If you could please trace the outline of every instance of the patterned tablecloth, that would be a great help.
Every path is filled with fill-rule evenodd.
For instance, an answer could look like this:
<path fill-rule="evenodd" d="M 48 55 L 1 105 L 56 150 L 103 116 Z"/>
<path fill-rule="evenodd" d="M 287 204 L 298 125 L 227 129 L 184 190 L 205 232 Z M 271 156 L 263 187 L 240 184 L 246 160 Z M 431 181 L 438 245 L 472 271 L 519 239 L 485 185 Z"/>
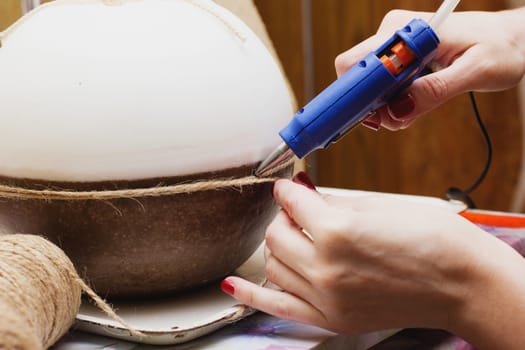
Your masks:
<path fill-rule="evenodd" d="M 373 350 L 414 350 L 418 349 L 439 350 L 475 350 L 475 347 L 460 338 L 441 330 L 411 329 L 406 329 L 397 333 L 376 345 L 368 349 Z M 496 237 L 504 241 L 525 257 L 525 215 L 475 210 L 469 210 L 462 213 L 462 215 Z"/>
<path fill-rule="evenodd" d="M 177 350 L 198 349 L 234 350 L 238 349 L 271 350 L 308 350 L 312 349 L 371 350 L 414 350 L 419 349 L 442 350 L 472 350 L 476 348 L 461 339 L 441 330 L 415 329 L 407 329 L 399 331 L 385 331 L 353 337 L 334 334 L 318 328 L 277 319 L 262 313 L 257 313 L 249 317 L 202 338 L 183 344 L 160 348 Z M 525 215 L 471 210 L 461 214 L 488 232 L 509 244 L 525 257 Z M 72 330 L 58 343 L 52 348 L 56 350 L 84 350 L 99 349 L 132 350 L 158 349 L 158 347 L 127 342 L 80 332 Z"/>

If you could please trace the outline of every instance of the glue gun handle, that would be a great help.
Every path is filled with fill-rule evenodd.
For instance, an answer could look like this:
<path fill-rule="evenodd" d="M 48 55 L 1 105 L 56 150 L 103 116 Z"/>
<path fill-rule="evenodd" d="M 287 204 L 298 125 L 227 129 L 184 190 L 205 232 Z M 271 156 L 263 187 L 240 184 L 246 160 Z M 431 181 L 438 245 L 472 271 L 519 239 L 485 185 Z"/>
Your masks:
<path fill-rule="evenodd" d="M 388 40 L 377 50 L 369 54 L 362 60 L 329 86 L 299 111 L 288 125 L 279 133 L 284 141 L 297 157 L 302 158 L 318 148 L 326 148 L 345 134 L 377 109 L 383 105 L 394 95 L 405 88 L 418 76 L 434 55 L 439 41 L 436 35 L 424 21 L 416 19 L 412 21 Z M 385 58 L 399 42 L 406 44 L 413 56 L 410 64 L 394 74 L 392 68 L 385 64 Z"/>

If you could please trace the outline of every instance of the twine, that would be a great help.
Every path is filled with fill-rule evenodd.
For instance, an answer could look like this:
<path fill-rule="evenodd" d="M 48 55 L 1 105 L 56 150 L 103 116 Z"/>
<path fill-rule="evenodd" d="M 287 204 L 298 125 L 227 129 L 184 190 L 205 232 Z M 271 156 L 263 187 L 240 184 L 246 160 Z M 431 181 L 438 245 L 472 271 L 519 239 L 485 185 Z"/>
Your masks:
<path fill-rule="evenodd" d="M 29 199 L 58 200 L 105 200 L 123 198 L 130 198 L 153 197 L 186 193 L 190 193 L 211 190 L 215 190 L 227 188 L 237 188 L 242 189 L 242 187 L 257 184 L 276 182 L 280 177 L 268 177 L 287 168 L 294 163 L 293 158 L 281 165 L 270 170 L 258 177 L 252 175 L 240 178 L 229 178 L 206 180 L 200 180 L 196 182 L 165 186 L 160 186 L 144 188 L 92 191 L 77 191 L 46 189 L 39 190 L 7 185 L 0 185 L 0 198 Z"/>
<path fill-rule="evenodd" d="M 25 234 L 8 234 L 0 237 L 0 349 L 8 349 L 31 350 L 46 349 L 55 343 L 72 325 L 79 310 L 81 299 L 81 292 L 84 292 L 95 301 L 96 305 L 112 318 L 120 323 L 134 335 L 139 337 L 145 335 L 136 330 L 121 319 L 106 302 L 99 297 L 90 287 L 86 285 L 78 275 L 71 262 L 61 249 L 40 236 Z"/>
<path fill-rule="evenodd" d="M 133 335 L 137 337 L 144 337 L 143 333 L 136 330 L 116 314 L 112 307 L 94 292 L 78 275 L 71 261 L 59 247 L 39 236 L 27 234 L 11 234 L 0 236 L 0 349 L 38 350 L 50 347 L 71 327 L 79 310 L 82 292 L 91 298 L 97 306 L 111 318 L 119 323 Z M 23 199 L 69 200 L 102 200 L 127 197 L 131 198 L 168 195 L 226 188 L 233 188 L 262 183 L 274 182 L 280 177 L 268 177 L 289 167 L 295 161 L 291 160 L 265 173 L 262 177 L 249 176 L 233 179 L 224 179 L 204 180 L 186 184 L 148 188 L 100 191 L 76 191 L 36 190 L 5 185 L 0 185 L 0 197 Z"/>

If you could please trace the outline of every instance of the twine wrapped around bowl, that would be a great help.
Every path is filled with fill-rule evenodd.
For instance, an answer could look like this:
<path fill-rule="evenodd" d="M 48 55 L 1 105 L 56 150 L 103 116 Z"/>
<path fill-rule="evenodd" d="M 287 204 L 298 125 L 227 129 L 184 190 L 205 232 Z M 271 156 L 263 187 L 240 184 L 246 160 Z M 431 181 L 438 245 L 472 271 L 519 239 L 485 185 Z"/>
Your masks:
<path fill-rule="evenodd" d="M 280 141 L 277 133 L 293 113 L 290 95 L 279 67 L 264 46 L 245 24 L 226 10 L 207 0 L 58 0 L 37 8 L 0 35 L 0 92 L 1 119 L 0 158 L 0 230 L 5 233 L 41 233 L 64 249 L 81 275 L 101 294 L 126 297 L 169 293 L 201 285 L 230 273 L 252 254 L 262 240 L 264 229 L 277 210 L 271 195 L 271 179 L 257 179 L 252 176 L 253 169 Z M 173 187 L 188 188 L 195 184 L 216 183 L 213 187 L 190 191 L 173 191 Z M 274 175 L 289 176 L 291 165 Z"/>

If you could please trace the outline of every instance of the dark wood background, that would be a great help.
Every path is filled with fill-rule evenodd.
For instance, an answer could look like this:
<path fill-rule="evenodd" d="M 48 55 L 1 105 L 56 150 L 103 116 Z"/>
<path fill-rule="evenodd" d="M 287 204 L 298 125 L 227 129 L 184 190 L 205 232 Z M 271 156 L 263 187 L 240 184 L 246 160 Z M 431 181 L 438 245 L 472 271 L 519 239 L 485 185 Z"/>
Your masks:
<path fill-rule="evenodd" d="M 421 118 L 407 130 L 396 132 L 382 131 L 374 132 L 363 127 L 357 128 L 339 142 L 327 150 L 316 152 L 314 160 L 308 159 L 308 171 L 314 176 L 317 185 L 377 191 L 435 196 L 443 198 L 446 189 L 453 186 L 465 189 L 478 177 L 485 162 L 486 152 L 483 140 L 474 118 L 466 93 Z M 311 36 L 314 92 L 318 93 L 336 78 L 333 64 L 335 57 L 375 32 L 385 14 L 391 9 L 400 8 L 411 10 L 435 11 L 442 2 L 437 0 L 428 1 L 404 0 L 383 1 L 315 0 L 255 0 L 298 99 L 299 104 L 305 104 L 307 100 L 304 89 L 306 83 L 304 73 L 302 6 L 308 6 L 311 14 Z M 478 207 L 488 209 L 509 210 L 519 174 L 522 147 L 521 123 L 517 103 L 517 93 L 515 89 L 503 92 L 476 94 L 482 117 L 489 131 L 494 147 L 493 160 L 488 176 L 472 195 Z M 506 8 L 505 2 L 500 0 L 463 0 L 457 10 L 498 10 Z"/>

